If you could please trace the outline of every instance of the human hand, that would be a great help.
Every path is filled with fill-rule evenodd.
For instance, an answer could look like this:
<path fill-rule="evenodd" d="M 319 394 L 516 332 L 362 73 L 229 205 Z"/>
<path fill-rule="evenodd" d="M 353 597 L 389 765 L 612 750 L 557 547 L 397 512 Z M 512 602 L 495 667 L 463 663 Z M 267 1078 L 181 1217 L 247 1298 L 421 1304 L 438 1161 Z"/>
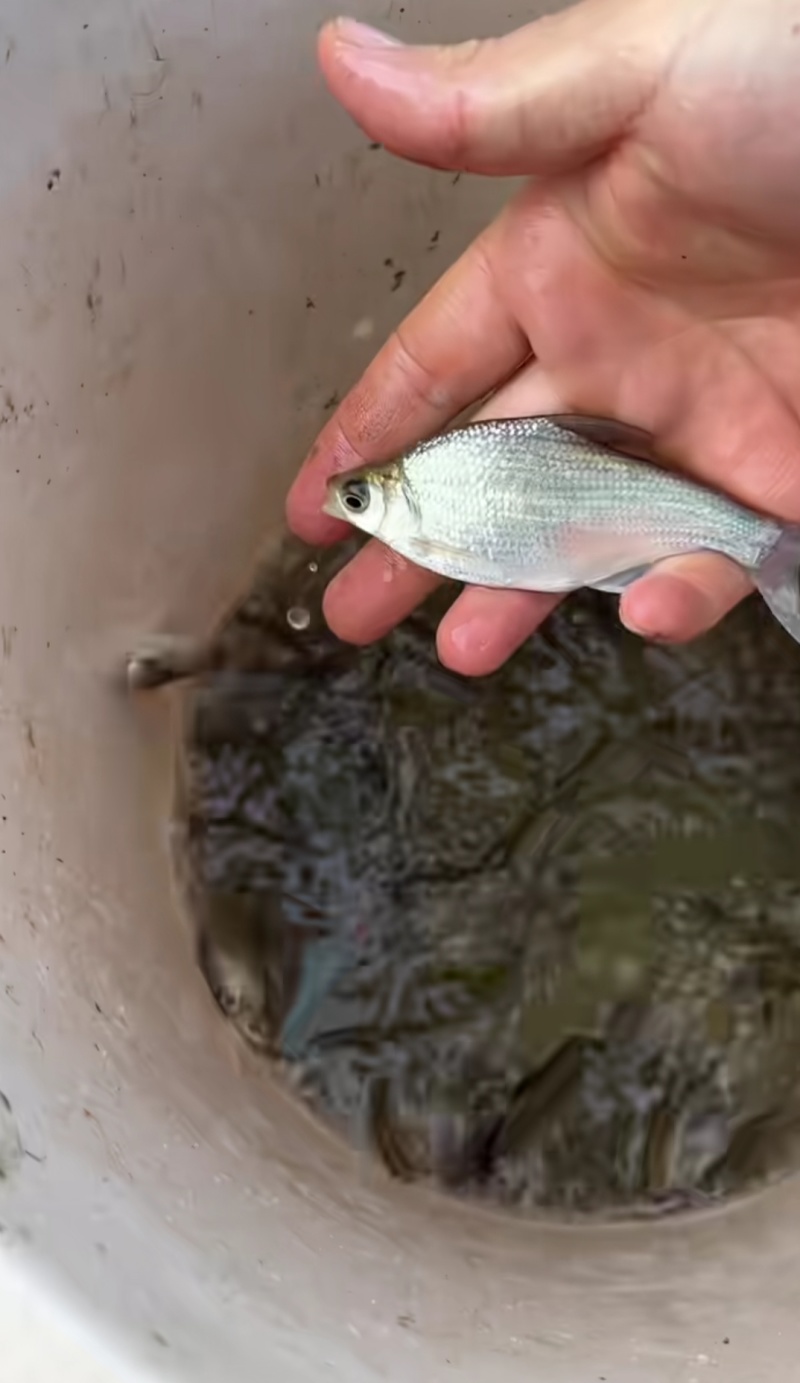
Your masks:
<path fill-rule="evenodd" d="M 335 541 L 349 530 L 321 512 L 329 475 L 390 457 L 443 427 L 463 409 L 497 388 L 482 417 L 570 411 L 612 416 L 649 430 L 665 458 L 745 503 L 797 523 L 800 513 L 800 0 L 586 0 L 581 4 L 495 41 L 438 48 L 405 48 L 345 19 L 327 26 L 320 38 L 320 61 L 332 91 L 370 136 L 395 153 L 430 166 L 488 174 L 536 175 L 402 323 L 325 426 L 289 494 L 291 528 L 312 543 Z M 705 632 L 752 589 L 741 568 L 705 552 L 661 563 L 623 593 L 620 610 L 625 625 L 648 637 L 679 641 Z M 460 593 L 440 625 L 437 644 L 442 662 L 467 675 L 494 670 L 533 632 L 557 602 L 552 595 L 471 587 Z M 439 580 L 373 541 L 339 574 L 326 593 L 326 617 L 341 638 L 363 644 L 383 635 L 431 591 Z"/>

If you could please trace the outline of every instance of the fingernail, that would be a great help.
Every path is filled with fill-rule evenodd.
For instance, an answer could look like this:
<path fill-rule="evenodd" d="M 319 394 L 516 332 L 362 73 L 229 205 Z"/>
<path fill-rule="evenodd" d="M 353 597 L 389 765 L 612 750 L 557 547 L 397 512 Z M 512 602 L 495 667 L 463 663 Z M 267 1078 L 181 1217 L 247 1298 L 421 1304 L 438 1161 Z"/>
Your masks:
<path fill-rule="evenodd" d="M 672 636 L 664 635 L 654 631 L 641 629 L 629 621 L 624 621 L 624 627 L 633 634 L 651 643 L 666 647 L 673 646 L 679 641 Z"/>
<path fill-rule="evenodd" d="M 636 636 L 654 642 L 669 642 L 668 638 L 662 634 L 654 623 L 649 625 L 631 617 L 626 608 L 627 602 L 621 602 L 618 612 L 620 621 L 624 629 Z"/>
<path fill-rule="evenodd" d="M 401 41 L 372 27 L 350 19 L 336 20 L 337 39 L 348 46 L 369 50 L 391 48 L 401 48 L 405 46 Z"/>

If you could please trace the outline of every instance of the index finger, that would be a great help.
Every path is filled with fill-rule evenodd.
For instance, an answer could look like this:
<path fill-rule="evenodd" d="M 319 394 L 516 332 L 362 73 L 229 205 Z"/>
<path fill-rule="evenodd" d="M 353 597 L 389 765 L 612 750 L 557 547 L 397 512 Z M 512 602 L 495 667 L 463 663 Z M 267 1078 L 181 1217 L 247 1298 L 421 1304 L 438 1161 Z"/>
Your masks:
<path fill-rule="evenodd" d="M 327 480 L 333 475 L 365 463 L 385 461 L 449 423 L 460 411 L 498 385 L 522 363 L 530 352 L 528 339 L 496 287 L 494 263 L 502 217 L 489 228 L 442 277 L 390 337 L 317 438 L 286 499 L 288 523 L 297 535 L 311 543 L 328 543 L 344 536 L 348 528 L 322 512 Z"/>

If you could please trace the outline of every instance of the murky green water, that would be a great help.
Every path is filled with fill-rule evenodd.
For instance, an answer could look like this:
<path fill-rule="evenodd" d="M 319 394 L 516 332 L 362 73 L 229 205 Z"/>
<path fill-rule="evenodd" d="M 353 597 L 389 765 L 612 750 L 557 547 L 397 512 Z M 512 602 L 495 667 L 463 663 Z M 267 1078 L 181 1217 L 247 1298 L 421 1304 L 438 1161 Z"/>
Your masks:
<path fill-rule="evenodd" d="M 378 645 L 361 651 L 339 644 L 323 625 L 320 593 L 343 551 L 325 554 L 290 544 L 216 643 L 214 672 L 193 687 L 186 767 L 186 845 L 196 888 L 202 962 L 220 1004 L 253 1045 L 285 1064 L 300 1092 L 350 1139 L 371 1147 L 398 1177 L 432 1177 L 452 1193 L 565 1212 L 652 1212 L 701 1205 L 800 1165 L 800 653 L 755 599 L 697 645 L 677 650 L 645 645 L 620 629 L 612 599 L 586 592 L 572 599 L 503 671 L 476 683 L 452 676 L 437 663 L 432 633 L 448 592 Z"/>

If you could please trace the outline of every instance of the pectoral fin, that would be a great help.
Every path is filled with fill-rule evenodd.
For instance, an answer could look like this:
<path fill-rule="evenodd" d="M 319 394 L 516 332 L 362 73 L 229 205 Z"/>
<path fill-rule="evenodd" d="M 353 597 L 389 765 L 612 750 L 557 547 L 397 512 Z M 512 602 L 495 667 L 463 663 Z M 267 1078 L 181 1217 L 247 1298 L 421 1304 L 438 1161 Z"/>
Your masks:
<path fill-rule="evenodd" d="M 433 558 L 438 558 L 452 562 L 457 561 L 462 562 L 469 554 L 464 550 L 443 542 L 417 537 L 408 538 L 409 549 L 419 555 L 420 560 L 427 560 Z"/>
<path fill-rule="evenodd" d="M 479 563 L 468 551 L 443 542 L 417 537 L 408 539 L 407 554 L 410 559 L 431 570 L 449 578 L 469 583 L 472 578 L 477 584 L 500 586 L 513 584 L 498 565 L 482 558 Z M 471 578 L 466 573 L 477 565 L 480 565 L 480 577 Z"/>

